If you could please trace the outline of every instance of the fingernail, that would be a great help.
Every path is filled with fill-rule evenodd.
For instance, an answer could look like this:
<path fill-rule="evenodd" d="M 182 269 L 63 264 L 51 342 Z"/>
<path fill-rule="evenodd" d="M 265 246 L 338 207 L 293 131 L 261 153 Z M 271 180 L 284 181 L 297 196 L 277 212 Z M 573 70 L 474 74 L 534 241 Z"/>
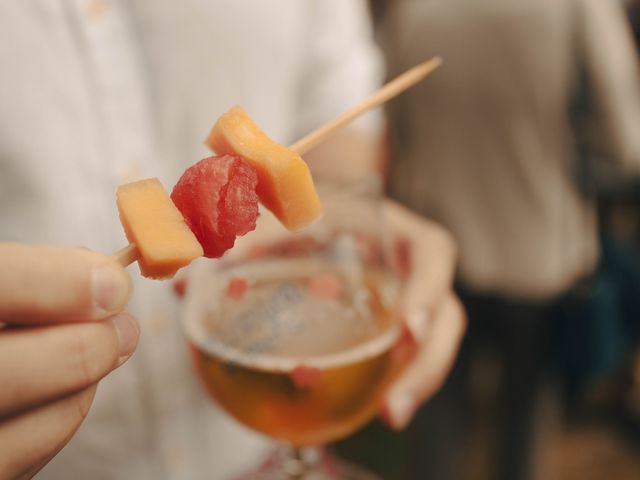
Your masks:
<path fill-rule="evenodd" d="M 114 317 L 112 320 L 114 326 L 118 337 L 119 347 L 119 357 L 118 366 L 128 359 L 134 351 L 137 345 L 140 332 L 137 321 L 130 315 L 125 313 L 123 313 Z"/>
<path fill-rule="evenodd" d="M 416 402 L 412 395 L 404 393 L 396 392 L 389 396 L 386 406 L 386 418 L 391 427 L 399 430 L 404 428 L 409 422 L 413 414 L 416 407 Z"/>
<path fill-rule="evenodd" d="M 410 310 L 406 314 L 406 323 L 414 338 L 419 342 L 424 341 L 428 335 L 429 325 L 428 313 L 426 308 L 418 308 Z"/>
<path fill-rule="evenodd" d="M 98 266 L 93 269 L 91 275 L 91 291 L 94 304 L 99 314 L 111 313 L 122 309 L 126 303 L 128 299 L 130 288 L 130 281 L 126 274 L 114 266 L 106 264 Z"/>

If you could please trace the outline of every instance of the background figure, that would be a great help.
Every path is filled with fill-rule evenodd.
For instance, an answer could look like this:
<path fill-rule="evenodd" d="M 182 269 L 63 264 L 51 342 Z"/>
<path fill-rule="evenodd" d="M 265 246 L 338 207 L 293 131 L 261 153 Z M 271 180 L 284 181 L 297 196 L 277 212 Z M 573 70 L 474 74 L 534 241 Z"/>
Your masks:
<path fill-rule="evenodd" d="M 383 74 L 381 59 L 372 41 L 365 4 L 361 1 L 224 1 L 88 0 L 49 2 L 29 0 L 0 3 L 0 155 L 0 236 L 1 240 L 83 246 L 109 254 L 126 243 L 114 204 L 117 184 L 156 175 L 169 188 L 187 166 L 211 154 L 202 143 L 216 118 L 234 104 L 241 104 L 276 141 L 289 142 L 338 114 L 376 88 Z M 193 376 L 178 320 L 179 313 L 170 283 L 137 278 L 130 309 L 140 321 L 142 335 L 137 353 L 128 365 L 102 381 L 87 420 L 68 446 L 38 475 L 43 479 L 184 479 L 225 478 L 244 471 L 269 449 L 267 441 L 239 427 L 211 405 Z M 380 124 L 366 120 L 359 124 L 363 132 L 376 136 Z"/>
<path fill-rule="evenodd" d="M 201 144 L 216 117 L 238 103 L 276 140 L 286 144 L 341 113 L 376 89 L 382 76 L 382 61 L 372 38 L 365 0 L 245 0 L 241 1 L 89 0 L 54 2 L 0 2 L 0 216 L 0 344 L 5 358 L 0 367 L 0 407 L 0 452 L 0 477 L 29 477 L 46 464 L 39 479 L 227 479 L 246 471 L 271 445 L 264 438 L 242 428 L 214 407 L 196 382 L 178 320 L 179 312 L 171 283 L 151 281 L 134 274 L 135 293 L 128 307 L 140 319 L 140 330 L 126 313 L 99 325 L 86 310 L 91 301 L 112 315 L 121 311 L 132 288 L 121 266 L 111 265 L 120 280 L 104 273 L 91 274 L 92 268 L 114 262 L 107 257 L 79 249 L 28 246 L 29 242 L 84 246 L 99 252 L 111 253 L 126 243 L 117 215 L 114 194 L 119 184 L 155 175 L 169 188 L 188 166 L 211 153 Z M 391 426 L 403 429 L 419 405 L 440 386 L 451 365 L 465 327 L 464 313 L 452 289 L 455 246 L 448 231 L 387 200 L 383 208 L 390 232 L 403 237 L 415 253 L 399 306 L 417 342 L 417 353 L 405 371 L 390 387 L 381 405 Z M 380 173 L 373 165 L 379 147 L 380 115 L 367 115 L 310 153 L 325 174 L 338 165 L 342 181 Z M 125 360 L 133 353 L 139 331 L 143 332 L 137 353 L 125 367 L 111 374 L 116 359 Z M 431 335 L 424 339 L 425 311 L 431 309 Z M 24 359 L 12 352 L 31 349 L 44 355 Z M 13 330 L 25 320 L 50 325 Z M 97 381 L 101 383 L 85 422 L 81 423 L 91 404 Z M 57 325 L 75 319 L 87 320 L 76 325 Z M 42 426 L 33 442 L 34 423 Z M 84 387 L 82 394 L 59 398 Z"/>
<path fill-rule="evenodd" d="M 495 478 L 521 480 L 533 477 L 532 456 L 536 411 L 550 354 L 549 332 L 559 306 L 588 298 L 596 281 L 599 258 L 596 212 L 592 201 L 584 197 L 576 184 L 577 140 L 576 119 L 585 135 L 580 140 L 634 172 L 640 172 L 640 85 L 631 32 L 618 2 L 594 0 L 484 0 L 399 0 L 391 3 L 381 28 L 392 75 L 432 55 L 443 55 L 446 64 L 432 78 L 406 93 L 391 108 L 391 146 L 389 193 L 411 208 L 444 224 L 453 232 L 461 250 L 457 286 L 469 314 L 469 330 L 458 362 L 444 389 L 423 410 L 415 423 L 415 478 L 444 479 L 471 478 L 471 472 L 462 470 L 469 445 L 468 431 L 475 420 L 470 400 L 473 380 L 483 354 L 498 358 L 499 396 L 491 411 L 497 419 Z M 582 119 L 573 118 L 575 100 L 585 92 L 591 108 L 581 110 Z"/>

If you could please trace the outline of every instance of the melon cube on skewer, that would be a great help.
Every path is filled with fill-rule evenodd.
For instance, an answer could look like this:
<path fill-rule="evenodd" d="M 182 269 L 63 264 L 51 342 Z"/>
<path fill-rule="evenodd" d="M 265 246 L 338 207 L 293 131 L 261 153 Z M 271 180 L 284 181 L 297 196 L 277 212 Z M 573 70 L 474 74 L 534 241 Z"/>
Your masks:
<path fill-rule="evenodd" d="M 138 262 L 143 276 L 151 278 L 170 278 L 181 268 L 203 254 L 203 249 L 158 179 L 152 178 L 119 186 L 117 193 L 117 204 L 121 221 L 128 240 L 136 246 L 140 257 Z"/>
<path fill-rule="evenodd" d="M 308 167 L 299 154 L 275 142 L 262 132 L 245 111 L 239 107 L 234 107 L 219 118 L 206 141 L 207 145 L 218 154 L 235 154 L 243 157 L 256 169 L 258 176 L 258 185 L 256 191 L 261 203 L 273 213 L 287 229 L 295 231 L 304 228 L 322 215 L 322 208 Z"/>

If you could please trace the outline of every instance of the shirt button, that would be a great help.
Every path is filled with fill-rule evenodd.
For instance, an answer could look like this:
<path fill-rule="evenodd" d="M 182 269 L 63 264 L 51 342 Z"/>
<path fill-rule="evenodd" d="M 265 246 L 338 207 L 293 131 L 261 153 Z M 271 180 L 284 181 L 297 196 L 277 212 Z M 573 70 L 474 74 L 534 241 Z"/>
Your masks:
<path fill-rule="evenodd" d="M 107 3 L 103 0 L 89 0 L 86 5 L 86 14 L 90 20 L 96 22 L 102 20 L 108 11 L 109 7 Z"/>

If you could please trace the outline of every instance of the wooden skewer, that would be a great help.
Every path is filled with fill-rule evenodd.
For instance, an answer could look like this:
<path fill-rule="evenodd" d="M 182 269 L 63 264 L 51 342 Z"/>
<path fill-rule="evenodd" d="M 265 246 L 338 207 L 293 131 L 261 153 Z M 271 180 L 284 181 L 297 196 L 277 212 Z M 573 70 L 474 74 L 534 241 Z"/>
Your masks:
<path fill-rule="evenodd" d="M 423 79 L 442 64 L 442 59 L 439 57 L 435 57 L 410 69 L 386 84 L 377 91 L 349 110 L 315 130 L 293 144 L 289 148 L 302 155 L 321 143 L 336 132 L 344 127 L 356 118 L 367 111 L 383 104 L 417 83 Z"/>
<path fill-rule="evenodd" d="M 122 248 L 113 254 L 112 253 L 112 258 L 124 267 L 128 266 L 139 259 L 139 253 L 135 245 L 136 244 L 130 244 Z"/>
<path fill-rule="evenodd" d="M 328 122 L 288 147 L 292 150 L 302 155 L 315 147 L 367 111 L 383 104 L 422 80 L 442 64 L 442 59 L 437 56 L 408 70 L 383 86 L 378 90 L 358 104 L 334 119 Z M 139 259 L 139 253 L 134 244 L 130 244 L 111 255 L 115 260 L 123 266 L 127 266 Z"/>

